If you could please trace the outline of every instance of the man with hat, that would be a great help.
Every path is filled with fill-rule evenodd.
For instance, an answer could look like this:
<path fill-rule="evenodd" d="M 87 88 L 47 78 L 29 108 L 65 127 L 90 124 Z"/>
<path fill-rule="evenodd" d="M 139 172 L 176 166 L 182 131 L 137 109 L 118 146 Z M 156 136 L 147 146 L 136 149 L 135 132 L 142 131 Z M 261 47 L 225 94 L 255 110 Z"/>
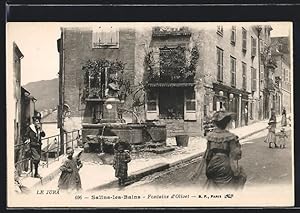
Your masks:
<path fill-rule="evenodd" d="M 33 118 L 32 116 L 33 122 L 30 126 L 29 125 L 26 131 L 25 136 L 28 140 L 27 140 L 30 146 L 30 156 L 32 163 L 34 166 L 34 177 L 37 178 L 41 178 L 41 177 L 38 172 L 38 167 L 41 157 L 41 144 L 42 146 L 41 138 L 44 137 L 45 137 L 45 133 L 42 129 L 41 124 L 41 113 L 36 111 L 35 110 L 34 114 Z"/>

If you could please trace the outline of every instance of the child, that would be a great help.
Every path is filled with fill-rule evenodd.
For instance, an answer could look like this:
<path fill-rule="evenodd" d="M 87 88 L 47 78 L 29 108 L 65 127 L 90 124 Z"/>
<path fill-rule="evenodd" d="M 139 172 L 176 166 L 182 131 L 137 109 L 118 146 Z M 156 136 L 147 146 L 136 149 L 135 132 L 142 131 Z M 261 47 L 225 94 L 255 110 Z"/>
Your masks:
<path fill-rule="evenodd" d="M 124 186 L 128 176 L 128 164 L 131 160 L 131 158 L 128 149 L 128 143 L 124 142 L 125 141 L 121 141 L 117 143 L 114 145 L 115 153 L 113 163 L 113 167 L 115 170 L 115 177 L 117 177 L 119 182 L 118 181 L 119 186 Z"/>
<path fill-rule="evenodd" d="M 269 130 L 268 134 L 265 139 L 264 141 L 265 143 L 269 143 L 269 148 L 272 148 L 272 144 L 276 145 L 275 146 L 275 148 L 279 148 L 278 147 L 276 143 L 276 142 L 275 127 L 276 129 L 275 124 L 276 124 L 274 120 L 270 120 L 268 124 L 269 126 L 266 128 Z"/>
<path fill-rule="evenodd" d="M 81 162 L 77 159 L 75 159 L 73 158 L 74 150 L 70 147 L 68 147 L 66 151 L 66 152 L 68 156 L 66 160 L 60 168 L 60 169 L 62 172 L 58 182 L 58 185 L 59 189 L 66 190 L 75 190 L 77 191 L 81 189 L 81 180 L 79 174 L 79 169 L 83 166 Z"/>
<path fill-rule="evenodd" d="M 275 135 L 278 137 L 279 141 L 279 147 L 281 148 L 285 148 L 286 146 L 286 138 L 288 138 L 287 134 L 286 133 L 284 128 L 282 128 L 280 132 L 277 134 Z"/>

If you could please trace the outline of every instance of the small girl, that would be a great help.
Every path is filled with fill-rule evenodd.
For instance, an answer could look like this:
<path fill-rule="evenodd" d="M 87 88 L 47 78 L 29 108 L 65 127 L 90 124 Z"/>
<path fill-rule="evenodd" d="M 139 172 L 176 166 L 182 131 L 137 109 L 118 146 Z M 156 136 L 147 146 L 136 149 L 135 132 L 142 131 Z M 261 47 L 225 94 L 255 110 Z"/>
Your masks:
<path fill-rule="evenodd" d="M 279 148 L 278 147 L 276 143 L 275 127 L 275 122 L 274 120 L 270 120 L 268 124 L 269 126 L 266 128 L 269 130 L 268 134 L 265 139 L 264 141 L 265 143 L 269 143 L 269 148 L 272 148 L 272 144 L 276 145 L 275 146 L 275 148 Z"/>
<path fill-rule="evenodd" d="M 131 158 L 129 152 L 130 148 L 128 148 L 129 144 L 123 141 L 119 141 L 121 142 L 116 143 L 114 147 L 115 151 L 115 153 L 113 163 L 113 167 L 115 170 L 115 177 L 117 177 L 119 182 L 118 181 L 119 186 L 125 186 L 125 183 L 128 177 L 128 164 L 131 160 Z"/>
<path fill-rule="evenodd" d="M 285 148 L 286 146 L 286 138 L 288 138 L 288 137 L 286 133 L 284 128 L 282 128 L 280 132 L 275 135 L 278 137 L 279 141 L 279 147 L 281 148 Z"/>

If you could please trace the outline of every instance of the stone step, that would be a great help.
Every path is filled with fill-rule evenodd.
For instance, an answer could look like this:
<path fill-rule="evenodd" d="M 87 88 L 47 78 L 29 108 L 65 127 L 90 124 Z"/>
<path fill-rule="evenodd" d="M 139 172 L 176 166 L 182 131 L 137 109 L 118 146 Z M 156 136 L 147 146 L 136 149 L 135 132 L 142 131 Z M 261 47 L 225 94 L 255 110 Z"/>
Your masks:
<path fill-rule="evenodd" d="M 176 149 L 173 147 L 157 147 L 159 148 L 154 148 L 146 149 L 143 151 L 152 152 L 157 154 L 161 154 L 173 151 Z"/>

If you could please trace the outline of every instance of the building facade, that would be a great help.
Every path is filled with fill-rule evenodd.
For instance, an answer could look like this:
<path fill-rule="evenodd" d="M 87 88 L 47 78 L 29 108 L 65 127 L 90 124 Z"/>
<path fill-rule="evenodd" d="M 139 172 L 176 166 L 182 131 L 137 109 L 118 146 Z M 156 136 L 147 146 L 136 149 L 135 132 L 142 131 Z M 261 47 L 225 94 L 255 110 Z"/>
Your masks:
<path fill-rule="evenodd" d="M 234 112 L 236 115 L 232 124 L 232 129 L 260 119 L 261 103 L 260 89 L 259 30 L 258 26 L 239 26 L 218 26 L 207 29 L 203 27 L 146 27 L 142 29 L 116 28 L 74 28 L 63 28 L 61 37 L 58 41 L 58 48 L 60 55 L 60 77 L 61 85 L 60 92 L 63 98 L 62 103 L 70 107 L 71 117 L 78 120 L 78 126 L 85 122 L 91 123 L 102 118 L 100 114 L 96 114 L 102 109 L 97 109 L 102 97 L 88 99 L 84 104 L 81 100 L 85 79 L 82 68 L 88 60 L 105 59 L 112 61 L 119 60 L 125 64 L 124 70 L 132 85 L 137 85 L 141 82 L 148 86 L 144 93 L 144 105 L 138 109 L 143 121 L 153 121 L 158 120 L 167 124 L 168 135 L 183 133 L 194 135 L 203 134 L 203 121 L 212 115 L 214 111 L 223 110 Z M 89 78 L 89 86 L 91 86 L 91 78 Z"/>
<path fill-rule="evenodd" d="M 277 102 L 277 105 L 275 105 L 275 109 L 278 114 L 281 114 L 283 108 L 285 108 L 288 114 L 292 111 L 291 106 L 291 97 L 292 99 L 291 92 L 291 77 L 290 54 L 290 45 L 289 38 L 287 37 L 271 37 L 273 49 L 272 54 L 276 62 L 275 76 L 276 84 L 278 85 L 280 92 L 278 92 Z"/>

